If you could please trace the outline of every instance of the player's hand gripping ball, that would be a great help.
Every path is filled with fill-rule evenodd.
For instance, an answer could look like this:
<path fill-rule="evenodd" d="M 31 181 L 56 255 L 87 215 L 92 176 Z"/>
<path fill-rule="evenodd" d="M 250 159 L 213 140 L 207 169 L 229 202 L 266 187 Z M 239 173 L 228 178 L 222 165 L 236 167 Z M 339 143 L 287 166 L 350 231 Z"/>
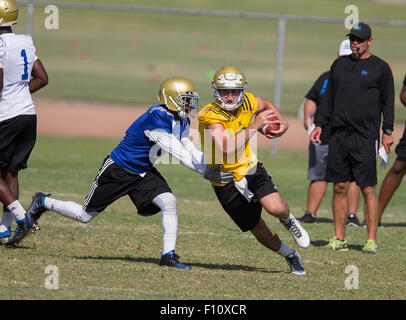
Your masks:
<path fill-rule="evenodd" d="M 259 131 L 265 135 L 272 134 L 272 131 L 278 131 L 280 128 L 280 124 L 278 123 L 271 123 L 264 125 Z M 269 119 L 270 121 L 274 121 L 279 119 L 275 116 L 271 116 Z M 262 110 L 261 112 L 263 112 Z"/>

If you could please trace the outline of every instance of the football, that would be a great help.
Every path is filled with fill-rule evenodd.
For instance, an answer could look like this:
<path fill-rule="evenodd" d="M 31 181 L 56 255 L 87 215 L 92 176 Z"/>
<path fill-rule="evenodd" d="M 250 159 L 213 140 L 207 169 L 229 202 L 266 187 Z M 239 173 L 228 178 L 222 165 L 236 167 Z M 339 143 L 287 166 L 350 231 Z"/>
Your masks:
<path fill-rule="evenodd" d="M 279 130 L 280 126 L 278 123 L 271 123 L 263 126 L 259 131 L 265 135 L 270 134 L 271 134 L 271 131 L 275 131 Z M 275 116 L 271 116 L 269 120 L 273 121 L 279 119 Z"/>

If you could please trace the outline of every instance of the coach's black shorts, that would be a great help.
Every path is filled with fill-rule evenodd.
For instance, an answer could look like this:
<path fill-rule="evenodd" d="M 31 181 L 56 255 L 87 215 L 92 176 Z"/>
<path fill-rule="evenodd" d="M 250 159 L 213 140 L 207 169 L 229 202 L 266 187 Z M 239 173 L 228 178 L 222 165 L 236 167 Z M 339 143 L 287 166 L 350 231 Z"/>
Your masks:
<path fill-rule="evenodd" d="M 397 146 L 396 147 L 395 151 L 398 156 L 398 157 L 402 158 L 406 158 L 406 124 L 405 122 L 405 127 L 402 138 L 400 140 Z"/>
<path fill-rule="evenodd" d="M 167 192 L 172 192 L 167 183 L 158 171 L 154 168 L 146 173 L 144 177 L 126 170 L 117 165 L 109 156 L 107 156 L 95 179 L 91 189 L 84 201 L 83 208 L 89 212 L 102 212 L 105 208 L 116 200 L 123 196 L 128 195 L 138 210 L 138 214 L 146 216 L 153 215 L 160 211 L 159 207 L 152 203 L 153 199 L 160 194 Z"/>
<path fill-rule="evenodd" d="M 350 132 L 344 130 L 340 130 L 332 134 L 329 143 L 329 149 L 326 173 L 326 181 L 336 183 L 350 181 L 356 181 L 357 185 L 361 187 L 374 186 L 377 184 L 377 172 L 376 167 L 378 151 L 378 141 L 372 138 L 366 138 L 354 131 Z"/>
<path fill-rule="evenodd" d="M 278 192 L 273 182 L 270 174 L 266 170 L 261 162 L 258 162 L 255 173 L 245 176 L 248 183 L 248 188 L 254 195 L 254 199 L 250 202 L 240 193 L 233 183 L 230 183 L 224 186 L 214 186 L 215 193 L 223 208 L 226 212 L 243 232 L 249 231 L 258 224 L 261 215 L 262 207 L 259 200 L 271 193 Z"/>
<path fill-rule="evenodd" d="M 0 168 L 5 169 L 8 171 L 18 171 L 27 168 L 27 162 L 36 141 L 36 135 L 37 119 L 36 115 L 21 115 L 0 122 Z"/>

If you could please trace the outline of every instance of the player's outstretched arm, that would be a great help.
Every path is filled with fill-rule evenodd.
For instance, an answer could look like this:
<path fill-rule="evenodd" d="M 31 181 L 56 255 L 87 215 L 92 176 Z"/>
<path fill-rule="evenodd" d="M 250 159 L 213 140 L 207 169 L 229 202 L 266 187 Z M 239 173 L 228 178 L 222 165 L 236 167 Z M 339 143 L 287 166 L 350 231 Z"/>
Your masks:
<path fill-rule="evenodd" d="M 32 75 L 32 79 L 30 80 L 29 87 L 30 93 L 32 93 L 42 88 L 48 84 L 48 75 L 40 59 L 36 59 L 38 60 L 35 60 L 31 74 Z"/>
<path fill-rule="evenodd" d="M 173 134 L 160 130 L 146 130 L 145 133 L 150 140 L 158 144 L 160 148 L 171 154 L 175 158 L 180 161 L 180 163 L 195 172 L 202 174 L 205 179 L 225 184 L 234 180 L 234 173 L 224 172 L 220 171 L 220 166 L 212 168 L 207 168 L 203 153 L 195 148 L 192 142 L 187 138 L 182 138 L 182 142 L 176 138 Z"/>

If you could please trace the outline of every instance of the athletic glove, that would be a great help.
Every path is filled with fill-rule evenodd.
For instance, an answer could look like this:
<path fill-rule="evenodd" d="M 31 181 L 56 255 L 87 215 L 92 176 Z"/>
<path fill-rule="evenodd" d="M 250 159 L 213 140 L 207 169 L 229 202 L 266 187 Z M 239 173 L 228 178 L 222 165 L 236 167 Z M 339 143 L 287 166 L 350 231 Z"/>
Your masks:
<path fill-rule="evenodd" d="M 234 178 L 234 173 L 230 172 L 221 172 L 222 165 L 217 165 L 219 166 L 208 168 L 207 167 L 204 173 L 204 178 L 218 183 L 225 184 L 232 182 Z"/>

